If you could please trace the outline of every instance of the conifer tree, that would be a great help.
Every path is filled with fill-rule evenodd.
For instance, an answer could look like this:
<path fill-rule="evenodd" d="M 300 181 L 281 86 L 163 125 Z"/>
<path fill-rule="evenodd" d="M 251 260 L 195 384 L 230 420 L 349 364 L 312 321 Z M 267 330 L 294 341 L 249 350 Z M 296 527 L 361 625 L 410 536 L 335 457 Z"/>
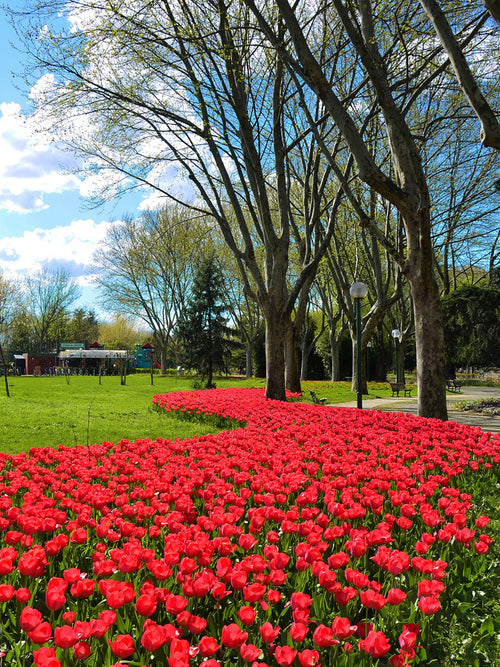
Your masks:
<path fill-rule="evenodd" d="M 224 285 L 222 273 L 213 255 L 202 262 L 194 278 L 192 292 L 187 304 L 185 311 L 178 324 L 177 331 L 181 346 L 181 360 L 183 365 L 197 370 L 205 384 L 205 388 L 213 388 L 213 372 L 226 370 L 230 354 L 230 343 L 228 336 L 231 331 L 226 319 L 227 306 L 224 301 Z"/>

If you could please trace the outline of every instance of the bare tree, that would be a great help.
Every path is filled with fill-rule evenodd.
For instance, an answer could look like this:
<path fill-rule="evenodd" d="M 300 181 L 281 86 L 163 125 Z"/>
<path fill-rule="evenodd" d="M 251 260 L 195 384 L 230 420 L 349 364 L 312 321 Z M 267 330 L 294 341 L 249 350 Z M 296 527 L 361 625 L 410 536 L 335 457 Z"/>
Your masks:
<path fill-rule="evenodd" d="M 94 255 L 92 271 L 94 279 L 100 290 L 102 303 L 109 312 L 129 315 L 142 320 L 152 332 L 159 355 L 162 374 L 166 369 L 166 362 L 173 329 L 183 311 L 197 266 L 205 254 L 210 252 L 216 242 L 213 225 L 206 216 L 192 216 L 189 210 L 178 205 L 170 205 L 157 212 L 147 212 L 142 219 L 128 219 L 111 227 L 104 242 Z"/>
<path fill-rule="evenodd" d="M 480 139 L 484 146 L 500 150 L 500 125 L 498 121 L 498 110 L 488 102 L 487 97 L 482 91 L 481 76 L 476 73 L 467 58 L 467 53 L 449 21 L 438 0 L 418 0 L 429 18 L 440 41 L 447 54 L 462 91 L 481 123 Z M 460 32 L 463 21 L 464 12 L 467 12 L 469 22 L 472 15 L 478 25 L 483 25 L 490 14 L 500 26 L 500 10 L 498 0 L 485 0 L 484 4 L 488 11 L 484 11 L 478 4 L 467 1 L 454 8 L 455 14 L 451 19 L 459 25 L 458 32 Z M 477 58 L 478 48 L 472 50 L 472 58 Z"/>
<path fill-rule="evenodd" d="M 69 309 L 80 296 L 80 290 L 78 286 L 65 269 L 60 267 L 50 268 L 46 267 L 26 278 L 25 283 L 27 298 L 27 314 L 33 334 L 35 347 L 40 352 L 47 352 L 60 338 L 69 315 Z"/>

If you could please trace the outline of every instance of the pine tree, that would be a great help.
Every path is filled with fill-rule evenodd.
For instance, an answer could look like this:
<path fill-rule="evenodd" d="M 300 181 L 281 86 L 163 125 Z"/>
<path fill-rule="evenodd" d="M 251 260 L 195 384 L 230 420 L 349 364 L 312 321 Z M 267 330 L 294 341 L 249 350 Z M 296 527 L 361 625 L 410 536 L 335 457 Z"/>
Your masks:
<path fill-rule="evenodd" d="M 206 388 L 214 387 L 213 380 L 213 372 L 226 370 L 230 354 L 230 342 L 227 335 L 232 331 L 227 325 L 227 319 L 224 314 L 228 311 L 224 299 L 224 283 L 222 273 L 215 260 L 214 256 L 210 256 L 202 262 L 194 278 L 191 296 L 188 301 L 186 309 L 178 324 L 177 331 L 181 347 L 181 359 L 184 366 L 195 369 L 199 373 Z"/>

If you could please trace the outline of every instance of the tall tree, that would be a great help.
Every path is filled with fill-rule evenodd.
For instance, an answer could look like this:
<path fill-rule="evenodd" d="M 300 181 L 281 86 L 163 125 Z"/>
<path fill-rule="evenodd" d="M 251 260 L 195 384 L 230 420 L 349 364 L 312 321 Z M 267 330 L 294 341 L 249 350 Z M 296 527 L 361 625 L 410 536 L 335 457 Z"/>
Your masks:
<path fill-rule="evenodd" d="M 132 351 L 135 347 L 135 345 L 144 343 L 148 341 L 149 332 L 139 326 L 139 321 L 119 314 L 115 314 L 109 319 L 102 321 L 99 326 L 99 341 L 106 346 L 107 349 L 116 349 Z"/>
<path fill-rule="evenodd" d="M 127 315 L 142 320 L 152 332 L 162 372 L 165 372 L 173 328 L 184 308 L 196 268 L 203 253 L 215 247 L 217 232 L 207 216 L 192 216 L 187 208 L 172 204 L 158 211 L 148 211 L 139 219 L 129 219 L 111 226 L 104 241 L 94 255 L 93 266 L 94 279 L 100 291 L 102 304 L 111 313 Z"/>
<path fill-rule="evenodd" d="M 466 2 L 452 3 L 447 16 L 438 0 L 419 0 L 433 27 L 448 57 L 460 87 L 469 104 L 476 114 L 481 124 L 480 138 L 484 146 L 500 150 L 500 126 L 497 107 L 499 99 L 493 99 L 494 91 L 489 101 L 488 94 L 484 89 L 485 85 L 489 87 L 484 75 L 477 71 L 477 59 L 482 60 L 481 49 L 490 51 L 490 56 L 499 58 L 496 53 L 492 53 L 485 45 L 476 43 L 474 48 L 464 48 L 462 34 L 464 12 L 467 12 L 468 22 L 474 21 L 478 27 L 483 26 L 490 14 L 500 27 L 500 12 L 498 0 L 485 0 L 484 4 L 489 11 L 485 11 L 479 3 L 468 0 Z M 487 68 L 491 71 L 492 65 L 490 61 Z M 497 72 L 499 63 L 495 65 Z M 496 36 L 498 40 L 498 30 Z"/>
<path fill-rule="evenodd" d="M 213 372 L 227 370 L 231 349 L 229 337 L 232 332 L 227 323 L 228 304 L 224 300 L 225 289 L 222 272 L 218 266 L 213 255 L 202 261 L 195 275 L 190 297 L 186 308 L 177 325 L 177 333 L 181 343 L 181 356 L 182 364 L 190 368 L 196 369 L 205 383 L 205 388 L 213 388 Z"/>
<path fill-rule="evenodd" d="M 85 348 L 98 339 L 99 333 L 99 321 L 94 311 L 90 310 L 87 311 L 82 308 L 77 308 L 72 314 L 66 326 L 66 340 L 73 342 L 82 342 Z"/>
<path fill-rule="evenodd" d="M 452 293 L 443 298 L 443 310 L 445 315 L 446 349 L 448 363 L 454 367 L 469 367 L 500 366 L 500 353 L 498 342 L 500 335 L 500 289 L 493 285 L 463 285 Z"/>
<path fill-rule="evenodd" d="M 27 298 L 27 315 L 33 334 L 35 351 L 42 352 L 48 352 L 63 337 L 69 314 L 69 309 L 79 297 L 81 290 L 65 269 L 57 267 L 55 268 L 44 268 L 26 278 L 25 283 Z"/>

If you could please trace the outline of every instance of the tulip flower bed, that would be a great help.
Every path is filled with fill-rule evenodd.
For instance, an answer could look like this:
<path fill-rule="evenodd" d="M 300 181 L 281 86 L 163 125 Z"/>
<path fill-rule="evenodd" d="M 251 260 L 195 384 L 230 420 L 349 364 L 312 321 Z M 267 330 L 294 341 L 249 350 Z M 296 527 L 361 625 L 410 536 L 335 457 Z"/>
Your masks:
<path fill-rule="evenodd" d="M 462 579 L 486 568 L 491 539 L 486 533 L 489 517 L 478 515 L 470 494 L 459 489 L 494 478 L 500 461 L 500 439 L 470 427 L 396 414 L 267 401 L 260 389 L 227 389 L 161 395 L 154 398 L 156 407 L 191 419 L 209 414 L 235 429 L 182 441 L 144 440 L 79 447 L 39 448 L 16 456 L 0 455 L 0 596 L 3 652 L 7 664 L 38 667 L 144 665 L 179 667 L 365 665 L 424 665 L 431 627 Z"/>

